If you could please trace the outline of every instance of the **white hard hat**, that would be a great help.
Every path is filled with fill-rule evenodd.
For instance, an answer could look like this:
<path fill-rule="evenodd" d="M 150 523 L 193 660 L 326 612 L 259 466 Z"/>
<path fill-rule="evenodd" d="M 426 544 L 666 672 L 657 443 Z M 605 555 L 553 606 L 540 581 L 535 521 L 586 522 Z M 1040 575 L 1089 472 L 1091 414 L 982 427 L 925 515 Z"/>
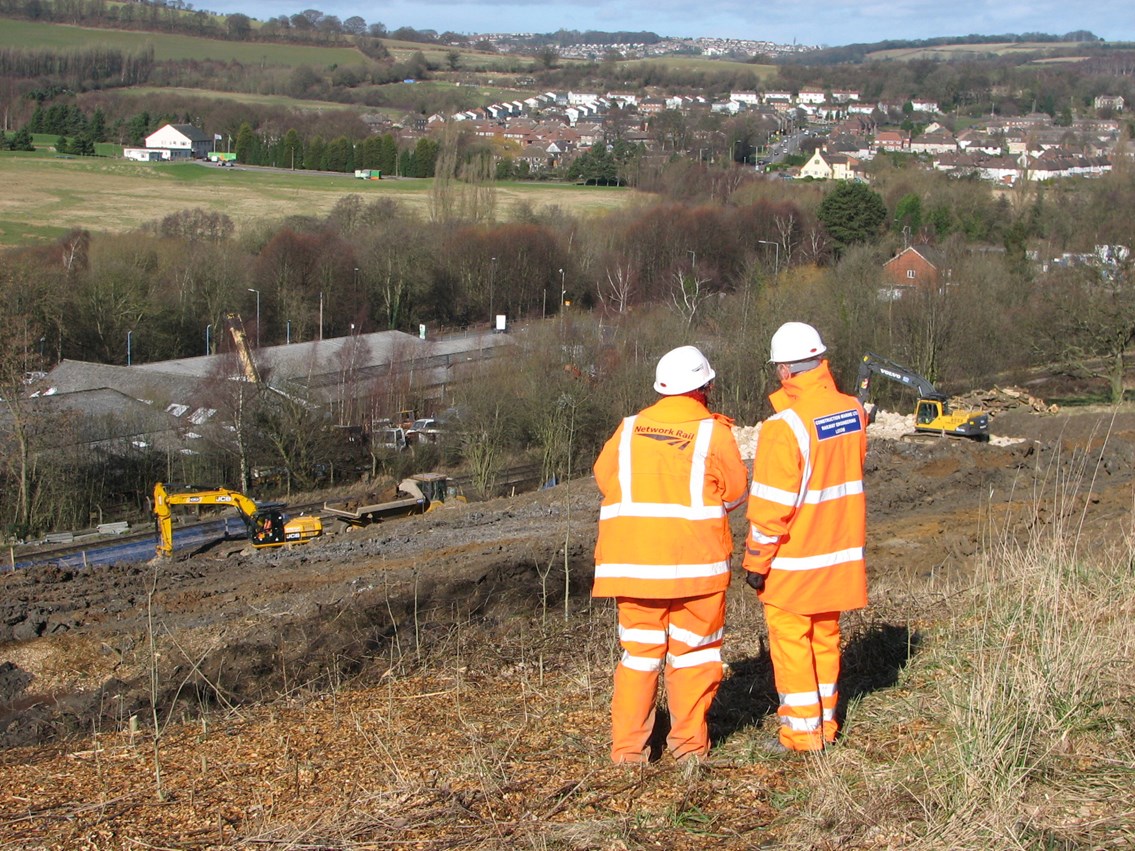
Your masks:
<path fill-rule="evenodd" d="M 789 363 L 817 358 L 827 350 L 815 328 L 807 324 L 799 322 L 789 322 L 782 325 L 772 336 L 770 350 L 770 363 Z"/>
<path fill-rule="evenodd" d="M 715 378 L 715 373 L 705 356 L 695 346 L 684 346 L 672 350 L 661 357 L 656 368 L 656 379 L 653 390 L 663 395 L 679 395 L 700 388 Z"/>

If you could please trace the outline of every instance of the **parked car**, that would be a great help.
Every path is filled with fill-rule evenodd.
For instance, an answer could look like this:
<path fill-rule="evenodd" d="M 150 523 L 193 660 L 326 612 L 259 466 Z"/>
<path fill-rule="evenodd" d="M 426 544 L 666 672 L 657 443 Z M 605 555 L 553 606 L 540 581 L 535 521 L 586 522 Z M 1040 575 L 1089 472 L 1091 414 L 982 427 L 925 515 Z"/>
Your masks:
<path fill-rule="evenodd" d="M 376 449 L 399 452 L 405 450 L 408 444 L 407 433 L 403 428 L 391 426 L 377 428 L 373 436 L 373 444 Z"/>
<path fill-rule="evenodd" d="M 428 443 L 437 442 L 441 433 L 440 423 L 435 418 L 421 418 L 414 421 L 411 427 L 407 432 L 407 438 L 410 442 L 423 443 Z"/>

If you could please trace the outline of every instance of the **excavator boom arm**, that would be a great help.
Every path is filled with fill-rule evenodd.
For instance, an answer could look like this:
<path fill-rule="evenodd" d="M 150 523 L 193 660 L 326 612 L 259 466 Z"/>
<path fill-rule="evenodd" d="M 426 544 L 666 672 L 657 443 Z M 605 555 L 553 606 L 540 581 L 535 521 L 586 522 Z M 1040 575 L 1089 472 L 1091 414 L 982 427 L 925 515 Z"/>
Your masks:
<path fill-rule="evenodd" d="M 251 529 L 253 519 L 257 513 L 256 501 L 239 492 L 223 488 L 192 488 L 170 492 L 162 482 L 155 484 L 153 499 L 153 512 L 157 526 L 158 540 L 156 550 L 158 555 L 167 557 L 173 555 L 172 514 L 170 507 L 174 505 L 209 505 L 230 506 L 236 509 L 244 522 Z"/>
<path fill-rule="evenodd" d="M 884 357 L 869 352 L 862 357 L 857 378 L 857 397 L 862 404 L 868 401 L 870 385 L 874 376 L 878 374 L 911 388 L 918 394 L 919 398 L 945 402 L 947 397 L 935 388 L 933 384 L 922 376 Z"/>

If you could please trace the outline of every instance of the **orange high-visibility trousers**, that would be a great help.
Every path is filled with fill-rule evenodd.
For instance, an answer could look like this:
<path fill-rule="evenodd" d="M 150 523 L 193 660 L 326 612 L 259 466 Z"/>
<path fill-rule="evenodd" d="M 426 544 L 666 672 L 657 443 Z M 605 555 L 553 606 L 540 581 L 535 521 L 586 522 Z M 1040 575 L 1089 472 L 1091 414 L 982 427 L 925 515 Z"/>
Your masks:
<path fill-rule="evenodd" d="M 623 655 L 615 671 L 612 704 L 612 759 L 616 762 L 642 762 L 648 758 L 650 737 L 654 726 L 659 672 L 664 670 L 671 726 L 666 745 L 675 757 L 707 754 L 710 746 L 706 717 L 723 675 L 721 652 L 724 625 L 725 591 L 697 597 L 655 600 L 618 597 L 619 635 Z"/>
<path fill-rule="evenodd" d="M 787 748 L 799 751 L 822 750 L 824 744 L 833 742 L 838 732 L 835 712 L 838 699 L 837 685 L 840 668 L 840 641 L 839 612 L 802 615 L 793 613 L 766 603 L 764 607 L 776 688 L 779 694 L 779 742 Z"/>

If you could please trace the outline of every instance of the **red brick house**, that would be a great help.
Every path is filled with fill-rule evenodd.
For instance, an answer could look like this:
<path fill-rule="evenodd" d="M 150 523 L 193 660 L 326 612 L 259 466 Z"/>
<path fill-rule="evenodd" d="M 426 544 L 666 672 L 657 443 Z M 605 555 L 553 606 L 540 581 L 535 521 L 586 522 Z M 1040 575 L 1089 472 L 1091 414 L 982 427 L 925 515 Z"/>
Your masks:
<path fill-rule="evenodd" d="M 944 269 L 943 258 L 938 250 L 926 244 L 907 247 L 884 264 L 883 271 L 884 275 L 894 288 L 895 295 L 900 296 L 905 291 L 916 286 L 939 291 L 944 285 L 949 276 L 949 271 Z"/>

